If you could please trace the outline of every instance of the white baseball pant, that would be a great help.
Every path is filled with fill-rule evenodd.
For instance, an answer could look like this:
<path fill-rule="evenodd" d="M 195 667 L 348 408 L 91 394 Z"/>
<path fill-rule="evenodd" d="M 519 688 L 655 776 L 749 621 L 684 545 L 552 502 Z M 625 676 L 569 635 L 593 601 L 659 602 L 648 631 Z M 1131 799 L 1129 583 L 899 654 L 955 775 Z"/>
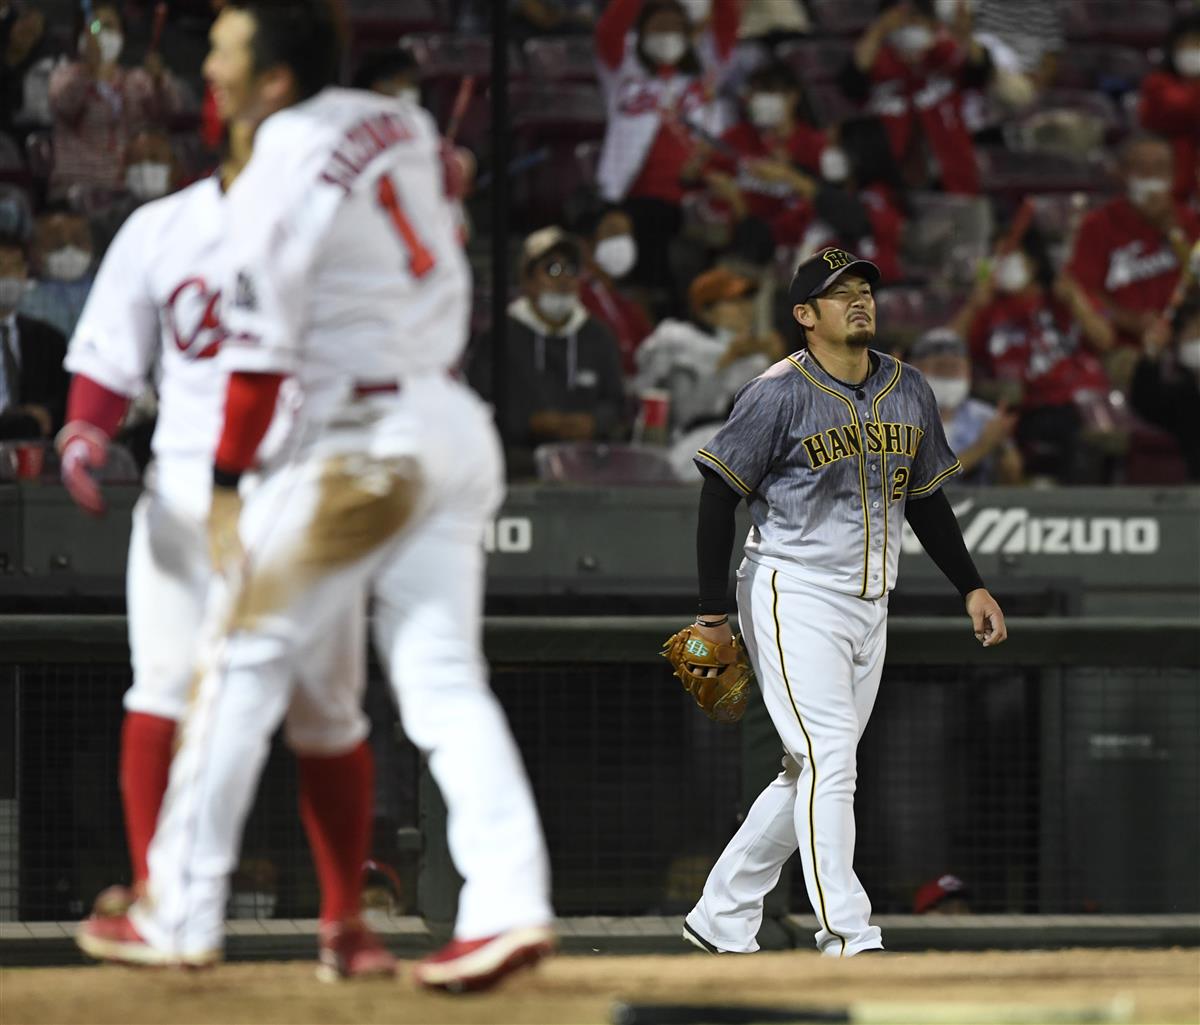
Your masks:
<path fill-rule="evenodd" d="M 756 799 L 740 828 L 713 867 L 698 903 L 686 918 L 691 928 L 723 951 L 756 952 L 765 896 L 773 889 L 787 860 L 799 848 L 809 899 L 819 921 L 815 945 L 826 956 L 848 956 L 882 946 L 880 929 L 869 924 L 871 904 L 853 869 L 855 826 L 853 803 L 856 781 L 856 749 L 876 699 L 886 648 L 887 598 L 870 601 L 821 588 L 746 558 L 737 573 L 739 621 L 767 709 L 784 745 L 783 771 Z"/>
<path fill-rule="evenodd" d="M 403 727 L 425 754 L 447 805 L 450 853 L 463 881 L 455 933 L 466 940 L 551 921 L 548 861 L 532 793 L 503 714 L 488 684 L 481 649 L 484 568 L 482 537 L 503 496 L 501 447 L 486 407 L 463 386 L 439 375 L 406 382 L 401 394 L 359 400 L 296 460 L 269 474 L 247 500 L 240 529 L 251 565 L 239 598 L 243 604 L 188 717 L 150 857 L 149 897 L 130 913 L 141 934 L 156 947 L 186 956 L 207 953 L 221 946 L 223 910 L 241 833 L 271 734 L 293 699 L 292 675 L 305 638 L 331 636 L 340 609 L 369 590 L 377 600 L 375 642 L 391 676 Z M 348 703 L 331 678 L 322 697 L 333 706 Z"/>

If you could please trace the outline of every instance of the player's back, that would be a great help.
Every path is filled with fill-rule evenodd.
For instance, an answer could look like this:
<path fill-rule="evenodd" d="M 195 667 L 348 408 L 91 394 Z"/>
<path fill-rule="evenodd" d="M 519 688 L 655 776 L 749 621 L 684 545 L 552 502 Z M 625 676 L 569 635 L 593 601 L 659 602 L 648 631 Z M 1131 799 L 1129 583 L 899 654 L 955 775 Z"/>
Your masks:
<path fill-rule="evenodd" d="M 428 115 L 413 104 L 354 90 L 329 89 L 310 100 L 272 116 L 258 131 L 253 159 L 231 191 L 232 344 L 242 351 L 232 365 L 291 372 L 311 397 L 345 394 L 346 385 L 445 371 L 457 362 L 466 344 L 471 278 L 457 235 L 452 206 L 444 195 L 437 131 Z"/>

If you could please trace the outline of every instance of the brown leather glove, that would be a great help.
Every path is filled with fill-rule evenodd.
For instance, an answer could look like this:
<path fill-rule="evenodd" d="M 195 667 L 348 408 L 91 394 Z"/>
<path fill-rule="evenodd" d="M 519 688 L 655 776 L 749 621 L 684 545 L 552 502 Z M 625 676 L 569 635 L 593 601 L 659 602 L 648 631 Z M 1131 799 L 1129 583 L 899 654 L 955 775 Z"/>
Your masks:
<path fill-rule="evenodd" d="M 673 666 L 675 675 L 709 718 L 722 723 L 737 723 L 744 713 L 754 673 L 739 635 L 729 644 L 714 644 L 703 637 L 692 624 L 667 639 L 661 653 Z"/>

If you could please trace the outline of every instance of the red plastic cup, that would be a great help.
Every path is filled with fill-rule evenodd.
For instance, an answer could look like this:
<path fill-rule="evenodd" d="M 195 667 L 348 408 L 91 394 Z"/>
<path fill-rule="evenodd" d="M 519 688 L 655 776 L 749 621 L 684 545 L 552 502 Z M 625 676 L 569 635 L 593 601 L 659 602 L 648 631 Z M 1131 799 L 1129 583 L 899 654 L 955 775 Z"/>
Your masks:
<path fill-rule="evenodd" d="M 17 479 L 37 479 L 41 477 L 45 463 L 45 447 L 39 443 L 18 443 L 12 447 L 12 457 L 14 474 Z"/>
<path fill-rule="evenodd" d="M 651 389 L 643 392 L 640 397 L 641 403 L 639 422 L 643 442 L 651 444 L 663 444 L 667 441 L 670 416 L 671 392 L 660 389 Z"/>

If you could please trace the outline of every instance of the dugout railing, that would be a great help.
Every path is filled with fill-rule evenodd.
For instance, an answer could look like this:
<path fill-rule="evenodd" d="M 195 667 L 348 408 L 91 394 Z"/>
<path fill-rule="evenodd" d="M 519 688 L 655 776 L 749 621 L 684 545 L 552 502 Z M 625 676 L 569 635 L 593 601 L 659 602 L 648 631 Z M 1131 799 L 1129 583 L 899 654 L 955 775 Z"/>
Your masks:
<path fill-rule="evenodd" d="M 979 915 L 1195 915 L 1200 904 L 1200 621 L 1106 618 L 1010 620 L 1010 641 L 999 649 L 981 650 L 960 618 L 893 618 L 880 698 L 860 749 L 857 869 L 880 915 L 905 915 L 918 885 L 949 872 L 966 881 L 971 911 Z M 661 642 L 684 617 L 496 617 L 485 625 L 494 686 L 508 714 L 537 794 L 553 862 L 555 906 L 563 916 L 667 917 L 687 911 L 744 809 L 778 768 L 779 746 L 757 698 L 740 727 L 712 725 L 690 702 L 657 655 Z M 0 626 L 0 923 L 78 919 L 100 887 L 127 876 L 116 767 L 122 693 L 129 678 L 123 617 L 7 616 Z M 416 752 L 397 736 L 395 714 L 376 666 L 368 695 L 379 771 L 373 899 L 387 900 L 395 913 L 442 923 L 452 918 L 456 880 L 445 849 L 444 810 Z M 248 825 L 229 913 L 236 918 L 307 919 L 316 915 L 316 889 L 297 816 L 292 761 L 277 739 Z M 797 860 L 767 904 L 773 921 L 808 913 Z"/>

